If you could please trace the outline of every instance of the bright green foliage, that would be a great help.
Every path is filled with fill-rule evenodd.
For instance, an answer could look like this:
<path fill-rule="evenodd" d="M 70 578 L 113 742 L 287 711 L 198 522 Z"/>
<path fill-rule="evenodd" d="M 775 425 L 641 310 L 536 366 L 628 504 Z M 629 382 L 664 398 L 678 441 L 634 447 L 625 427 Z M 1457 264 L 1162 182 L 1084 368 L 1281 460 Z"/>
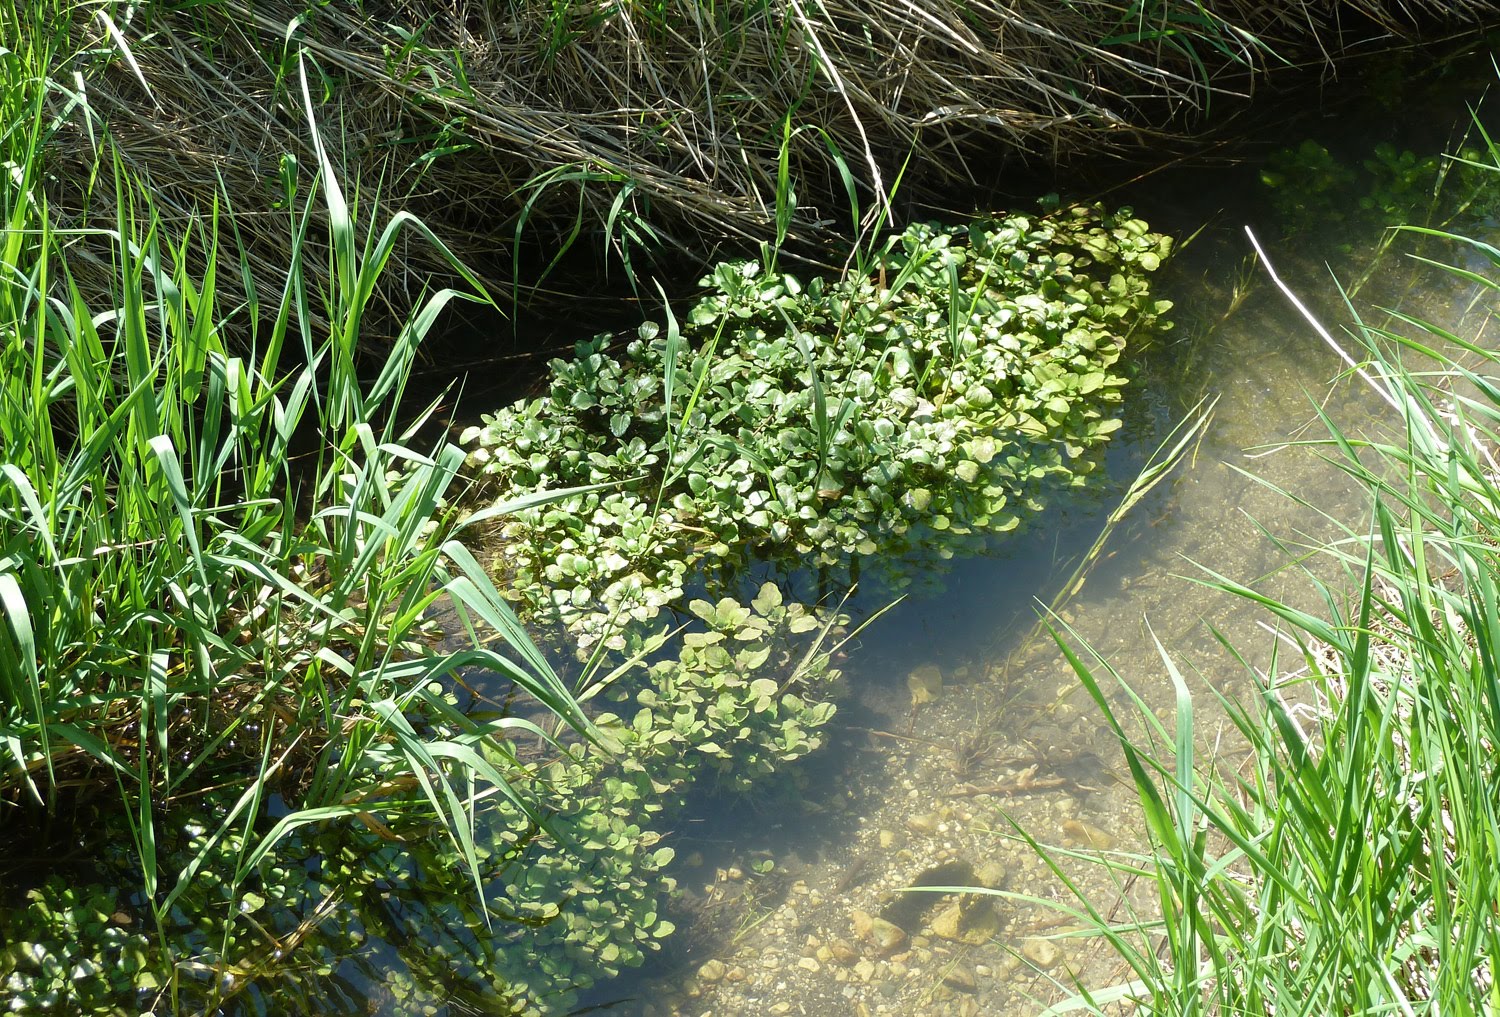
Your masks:
<path fill-rule="evenodd" d="M 119 908 L 117 894 L 96 886 L 78 888 L 56 875 L 27 892 L 24 906 L 0 918 L 0 1003 L 9 1012 L 88 1012 L 100 1000 L 127 1000 L 155 983 L 148 965 L 149 940 L 139 932 L 122 927 L 113 919 Z"/>
<path fill-rule="evenodd" d="M 1166 721 L 1097 655 L 1064 650 L 1121 747 L 1139 799 L 1146 842 L 1143 852 L 1098 858 L 1116 882 L 1154 889 L 1153 907 L 1136 911 L 1136 895 L 1057 906 L 1110 944 L 1130 970 L 1126 981 L 1091 986 L 1045 1013 L 1114 1013 L 1122 999 L 1143 1014 L 1359 1014 L 1474 1015 L 1499 1013 L 1500 893 L 1500 574 L 1494 549 L 1500 534 L 1500 354 L 1410 314 L 1392 312 L 1409 335 L 1358 322 L 1351 332 L 1379 413 L 1358 435 L 1327 419 L 1326 455 L 1368 494 L 1369 517 L 1339 520 L 1341 533 L 1320 552 L 1330 570 L 1312 568 L 1305 553 L 1296 559 L 1317 608 L 1308 610 L 1209 571 L 1205 584 L 1265 610 L 1276 623 L 1269 665 L 1226 643 L 1247 681 L 1242 697 L 1209 688 L 1210 724 L 1172 655 L 1160 653 L 1176 694 L 1175 710 Z M 1441 266 L 1455 281 L 1480 287 L 1475 300 L 1496 298 L 1500 283 L 1471 269 L 1479 261 L 1500 272 L 1500 249 L 1469 240 L 1456 263 Z M 1221 737 L 1226 715 L 1234 738 Z M 1225 758 L 1222 745 L 1242 745 Z"/>
<path fill-rule="evenodd" d="M 1112 413 L 1126 378 L 1117 364 L 1131 336 L 1154 327 L 1169 304 L 1152 299 L 1147 277 L 1166 258 L 1171 242 L 1124 212 L 1077 206 L 1049 216 L 1015 215 L 962 228 L 912 227 L 890 241 L 864 273 L 829 282 L 766 274 L 758 262 L 722 263 L 704 283 L 714 289 L 690 314 L 680 336 L 649 323 L 621 349 L 609 335 L 579 344 L 574 360 L 553 362 L 549 394 L 499 412 L 463 436 L 497 496 L 594 484 L 611 486 L 510 516 L 500 530 L 517 596 L 533 611 L 554 611 L 586 646 L 606 635 L 616 614 L 644 623 L 679 596 L 692 563 L 707 554 L 731 567 L 753 556 L 843 567 L 857 556 L 945 558 L 981 550 L 987 535 L 1013 529 L 1042 508 L 1050 489 L 1080 484 L 1095 465 L 1094 452 L 1121 423 Z"/>
<path fill-rule="evenodd" d="M 178 967 L 178 999 L 235 1011 L 229 1001 L 248 987 L 305 1012 L 331 1012 L 339 993 L 335 969 L 355 964 L 407 1013 L 455 999 L 487 1012 L 565 1012 L 578 990 L 641 963 L 674 928 L 666 915 L 675 880 L 665 873 L 675 854 L 663 841 L 681 816 L 689 794 L 714 786 L 763 799 L 790 790 L 786 764 L 816 749 L 833 705 L 824 699 L 839 676 L 822 641 L 830 629 L 848 621 L 784 603 L 778 588 L 768 582 L 749 603 L 694 601 L 698 623 L 664 656 L 658 639 L 646 687 L 627 669 L 603 689 L 618 711 L 597 717 L 605 752 L 579 744 L 538 757 L 534 737 L 489 741 L 483 752 L 547 818 L 545 828 L 516 803 L 502 799 L 476 811 L 472 862 L 460 859 L 446 839 L 432 834 L 432 813 L 395 800 L 369 802 L 370 827 L 304 827 L 289 834 L 236 886 L 226 878 L 253 844 L 238 831 L 218 833 L 235 797 L 218 791 L 205 797 L 192 817 L 162 824 L 158 834 L 163 868 L 176 872 L 194 862 L 202 869 L 161 917 L 172 950 L 191 961 Z M 141 935 L 140 908 L 104 885 L 51 880 L 32 893 L 26 908 L 1 913 L 0 986 L 30 1012 L 85 1013 L 144 1007 L 167 985 L 173 966 L 156 938 Z M 131 865 L 130 848 L 122 838 L 85 877 L 109 880 Z M 298 949 L 269 956 L 262 928 Z M 315 929 L 299 929 L 308 912 L 331 900 Z M 486 917 L 472 888 L 476 874 L 485 887 Z"/>
<path fill-rule="evenodd" d="M 66 90 L 92 59 L 115 59 L 111 50 L 88 51 L 60 72 L 51 34 L 65 35 L 69 12 L 0 5 L 0 220 L 0 641 L 0 833 L 22 839 L 97 807 L 122 854 L 108 874 L 155 948 L 137 955 L 88 894 L 32 871 L 0 889 L 7 904 L 34 890 L 23 910 L 0 918 L 5 942 L 32 946 L 0 953 L 0 981 L 17 1009 L 77 1014 L 103 1007 L 177 1007 L 174 980 L 197 977 L 206 985 L 198 1011 L 215 1011 L 220 989 L 276 949 L 246 916 L 259 908 L 246 883 L 299 825 L 352 823 L 373 805 L 421 814 L 467 874 L 474 873 L 473 814 L 490 795 L 536 814 L 506 777 L 525 778 L 513 761 L 486 759 L 479 748 L 511 732 L 505 718 L 482 723 L 457 715 L 433 689 L 463 667 L 483 666 L 504 674 L 564 730 L 587 734 L 589 722 L 454 533 L 444 497 L 466 457 L 447 441 L 421 452 L 396 410 L 418 345 L 458 291 L 438 288 L 410 311 L 373 382 L 357 368 L 364 314 L 392 255 L 413 239 L 431 244 L 473 286 L 478 281 L 409 213 L 381 214 L 346 197 L 318 136 L 305 78 L 301 82 L 314 160 L 283 162 L 281 177 L 294 243 L 281 289 L 221 303 L 218 280 L 251 270 L 232 242 L 232 213 L 209 206 L 199 220 L 163 223 L 149 187 L 123 170 L 83 95 Z M 98 141 L 96 201 L 114 215 L 64 232 L 45 199 L 49 142 L 63 129 Z M 429 608 L 443 601 L 496 629 L 455 654 L 433 647 L 422 625 Z M 231 799 L 181 850 L 172 846 L 210 788 Z M 90 253 L 114 270 L 107 292 L 84 295 L 72 271 Z M 335 286 L 314 287 L 303 271 L 331 266 Z M 324 206 L 328 231 L 311 230 L 309 208 Z M 297 435 L 319 437 L 309 454 L 293 453 Z M 279 792 L 286 808 L 273 818 L 267 803 Z M 120 971 L 135 975 L 120 999 Z M 290 912 L 307 901 L 277 901 Z"/>
<path fill-rule="evenodd" d="M 808 702 L 804 696 L 822 697 L 837 672 L 828 670 L 821 656 L 795 671 L 788 647 L 791 637 L 819 631 L 825 624 L 840 623 L 843 619 L 823 620 L 800 604 L 784 604 L 778 587 L 767 582 L 748 607 L 726 597 L 715 604 L 695 599 L 688 607 L 706 626 L 684 634 L 679 658 L 659 661 L 650 667 L 650 682 L 634 697 L 640 708 L 618 734 L 624 746 L 624 772 L 639 774 L 655 783 L 688 781 L 706 767 L 720 785 L 744 794 L 762 786 L 778 767 L 809 753 L 821 743 L 817 731 L 834 712 L 831 702 Z M 801 695 L 792 692 L 788 674 L 795 676 Z"/>

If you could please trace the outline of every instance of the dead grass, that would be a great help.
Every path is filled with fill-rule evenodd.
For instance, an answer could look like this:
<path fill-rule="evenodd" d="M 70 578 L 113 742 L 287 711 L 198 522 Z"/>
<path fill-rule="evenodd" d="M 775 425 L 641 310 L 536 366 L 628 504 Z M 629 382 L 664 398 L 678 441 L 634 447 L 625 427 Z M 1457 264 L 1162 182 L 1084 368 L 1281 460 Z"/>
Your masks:
<path fill-rule="evenodd" d="M 89 103 L 111 129 L 133 169 L 151 178 L 167 215 L 203 214 L 217 193 L 228 196 L 259 273 L 271 280 L 289 228 L 281 179 L 283 153 L 298 157 L 304 194 L 313 160 L 288 84 L 299 49 L 322 71 L 324 129 L 341 142 L 345 175 L 415 211 L 505 295 L 514 279 L 535 283 L 552 256 L 578 236 L 595 245 L 602 233 L 621 255 L 660 244 L 703 257 L 724 242 L 768 239 L 776 214 L 779 156 L 784 141 L 799 202 L 790 237 L 815 242 L 850 224 L 849 181 L 855 181 L 862 213 L 893 185 L 911 153 L 902 193 L 921 202 L 952 195 L 1014 163 L 1052 163 L 1184 138 L 1279 67 L 1403 44 L 1418 35 L 1413 17 L 1443 32 L 1492 22 L 1500 4 L 1489 0 L 1316 0 L 1274 5 L 1252 0 L 875 0 L 547 0 L 448 0 L 442 4 L 338 2 L 313 9 L 283 0 L 217 0 L 189 7 L 107 5 L 136 65 L 118 56 L 88 73 Z M 439 265 L 412 250 L 385 297 L 406 304 Z M 89 166 L 88 134 L 78 126 L 58 139 L 63 164 Z M 79 19 L 79 42 L 105 38 L 100 20 Z M 515 237 L 531 241 L 518 265 L 508 260 Z"/>

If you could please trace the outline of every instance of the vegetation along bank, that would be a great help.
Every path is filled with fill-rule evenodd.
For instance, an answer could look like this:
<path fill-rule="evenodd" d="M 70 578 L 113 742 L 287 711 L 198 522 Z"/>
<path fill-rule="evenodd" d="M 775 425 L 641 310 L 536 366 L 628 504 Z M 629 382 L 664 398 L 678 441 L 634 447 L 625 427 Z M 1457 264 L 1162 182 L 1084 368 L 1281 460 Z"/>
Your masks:
<path fill-rule="evenodd" d="M 1314 47 L 1419 30 L 1406 7 L 1311 3 L 1294 19 L 1250 5 L 1161 9 L 1126 23 L 1101 4 L 974 7 L 973 16 L 762 5 L 743 9 L 483 6 L 446 12 L 221 4 L 2 7 L 0 349 L 0 817 L 10 837 L 0 884 L 0 994 L 12 1012 L 440 1012 L 451 1005 L 561 1013 L 580 988 L 636 963 L 672 930 L 669 831 L 694 791 L 784 794 L 831 714 L 845 619 L 835 598 L 798 604 L 774 582 L 735 583 L 738 566 L 813 562 L 834 592 L 861 576 L 903 590 L 920 563 L 974 552 L 1086 480 L 1117 421 L 1130 353 L 1167 326 L 1149 280 L 1172 246 L 1127 210 L 1070 204 L 953 225 L 868 229 L 842 272 L 790 264 L 792 247 L 833 238 L 829 221 L 887 224 L 897 177 L 913 198 L 973 177 L 979 152 L 1047 159 L 1193 122 L 1182 117 Z M 632 275 L 662 248 L 702 257 L 725 239 L 762 242 L 760 258 L 711 263 L 701 302 L 552 364 L 547 395 L 498 412 L 458 441 L 423 437 L 438 407 L 401 405 L 423 342 L 452 306 L 534 281 L 575 237 L 602 238 Z M 1458 26 L 1486 13 L 1477 3 L 1444 9 Z M 472 694 L 479 671 L 506 705 Z M 527 628 L 573 652 L 548 655 Z"/>

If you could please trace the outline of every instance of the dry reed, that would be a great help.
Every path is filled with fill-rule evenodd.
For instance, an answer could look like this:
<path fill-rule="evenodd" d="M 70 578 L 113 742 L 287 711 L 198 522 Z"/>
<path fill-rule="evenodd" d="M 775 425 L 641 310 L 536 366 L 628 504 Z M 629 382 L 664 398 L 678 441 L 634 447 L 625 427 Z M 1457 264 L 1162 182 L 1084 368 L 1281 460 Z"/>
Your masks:
<path fill-rule="evenodd" d="M 190 6 L 114 3 L 78 28 L 79 41 L 115 41 L 116 56 L 88 72 L 88 98 L 132 168 L 152 180 L 166 215 L 204 214 L 217 194 L 228 198 L 257 270 L 269 281 L 289 240 L 281 174 L 285 152 L 313 166 L 306 128 L 286 87 L 300 51 L 323 75 L 322 122 L 347 175 L 417 213 L 504 293 L 511 277 L 537 282 L 548 260 L 576 236 L 604 237 L 623 255 L 657 244 L 706 258 L 719 244 L 767 239 L 775 219 L 782 143 L 800 204 L 789 224 L 793 240 L 817 241 L 850 224 L 850 180 L 866 213 L 909 163 L 902 193 L 919 202 L 950 195 L 1017 162 L 1050 162 L 1188 136 L 1214 104 L 1245 96 L 1275 68 L 1403 45 L 1423 35 L 1492 23 L 1500 5 L 1490 0 L 1315 0 L 1275 5 L 1248 0 L 886 0 L 514 0 L 448 0 L 443 5 L 338 2 L 313 8 L 283 0 L 214 0 Z M 412 250 L 385 297 L 407 304 L 440 265 Z M 79 126 L 58 138 L 61 158 L 79 169 L 61 179 L 84 179 L 90 135 Z M 517 236 L 529 241 L 518 265 L 509 260 Z"/>

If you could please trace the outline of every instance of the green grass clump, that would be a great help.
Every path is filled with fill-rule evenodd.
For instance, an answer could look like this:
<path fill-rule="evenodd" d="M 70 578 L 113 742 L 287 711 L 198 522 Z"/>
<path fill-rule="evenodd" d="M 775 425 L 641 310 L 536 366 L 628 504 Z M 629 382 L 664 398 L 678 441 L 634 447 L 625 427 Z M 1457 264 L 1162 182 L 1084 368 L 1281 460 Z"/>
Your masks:
<path fill-rule="evenodd" d="M 304 77 L 300 84 L 314 161 L 282 160 L 279 181 L 293 238 L 278 291 L 256 290 L 235 238 L 234 212 L 217 205 L 184 222 L 159 217 L 150 184 L 124 169 L 71 73 L 93 57 L 65 49 L 59 12 L 0 8 L 0 164 L 0 642 L 0 829 L 26 843 L 64 815 L 108 815 L 104 827 L 128 844 L 105 898 L 60 879 L 7 871 L 7 888 L 32 887 L 19 927 L 7 916 L 0 979 L 12 1010 L 77 1013 L 105 1009 L 212 1009 L 253 972 L 288 962 L 251 914 L 284 885 L 270 869 L 294 831 L 360 821 L 435 825 L 475 898 L 482 888 L 473 816 L 485 797 L 502 798 L 535 829 L 546 823 L 505 741 L 516 719 L 473 720 L 452 708 L 444 686 L 461 667 L 481 666 L 507 676 L 560 726 L 588 736 L 592 728 L 469 553 L 453 539 L 455 518 L 443 507 L 465 455 L 446 441 L 421 451 L 396 411 L 419 343 L 457 291 L 436 290 L 412 309 L 375 378 L 362 380 L 356 354 L 369 301 L 398 246 L 427 243 L 462 277 L 467 271 L 420 221 L 346 194 L 325 154 Z M 95 187 L 109 194 L 110 219 L 59 226 L 43 188 L 61 135 L 95 138 Z M 73 282 L 81 242 L 112 257 L 108 303 L 90 302 Z M 422 622 L 440 602 L 475 622 L 457 653 L 436 649 Z M 181 939 L 176 912 L 212 885 L 210 934 Z M 221 305 L 218 285 L 229 274 L 246 286 L 244 303 Z M 308 266 L 329 272 L 330 287 L 310 285 Z M 268 810 L 273 793 L 285 801 L 274 823 Z M 314 206 L 328 231 L 309 230 Z M 124 915 L 100 919 L 103 900 Z"/>
<path fill-rule="evenodd" d="M 1148 277 L 1167 255 L 1171 242 L 1125 212 L 1076 207 L 1048 215 L 1014 215 L 959 228 L 910 227 L 843 279 L 802 281 L 757 262 L 722 263 L 704 283 L 712 289 L 681 325 L 648 323 L 620 350 L 609 335 L 579 345 L 574 359 L 553 361 L 549 393 L 496 413 L 463 435 L 496 500 L 511 500 L 521 491 L 600 487 L 506 517 L 500 553 L 519 599 L 532 614 L 556 615 L 584 647 L 603 639 L 622 649 L 626 638 L 610 629 L 622 618 L 644 625 L 681 596 L 687 573 L 703 558 L 732 569 L 757 557 L 845 569 L 861 555 L 922 572 L 923 562 L 977 552 L 991 534 L 1009 532 L 1038 511 L 1058 488 L 1080 485 L 1095 466 L 1097 450 L 1121 422 L 1114 414 L 1126 376 L 1119 362 L 1129 342 L 1153 330 L 1170 304 L 1152 298 Z"/>
<path fill-rule="evenodd" d="M 1047 1012 L 1092 1011 L 1124 998 L 1153 1014 L 1481 1014 L 1500 1009 L 1495 976 L 1500 947 L 1500 614 L 1500 462 L 1500 353 L 1412 316 L 1393 312 L 1399 332 L 1357 322 L 1364 379 L 1384 399 L 1391 438 L 1356 438 L 1329 419 L 1328 456 L 1369 493 L 1370 519 L 1345 523 L 1342 537 L 1324 550 L 1346 581 L 1336 585 L 1306 564 L 1306 576 L 1322 607 L 1311 613 L 1216 575 L 1206 585 L 1261 605 L 1278 623 L 1278 652 L 1264 672 L 1240 658 L 1255 694 L 1243 700 L 1214 693 L 1246 751 L 1205 756 L 1200 745 L 1201 709 L 1166 650 L 1161 660 L 1176 689 L 1175 723 L 1160 721 L 1101 657 L 1066 651 L 1084 687 L 1108 717 L 1139 795 L 1149 847 L 1145 854 L 1116 853 L 1100 860 L 1122 881 L 1138 877 L 1155 891 L 1157 910 L 1110 917 L 1105 902 L 1084 900 L 1077 914 L 1125 960 L 1132 976 L 1116 986 L 1090 986 Z M 1500 251 L 1485 243 L 1435 233 L 1466 247 L 1466 254 L 1500 271 Z M 1500 283 L 1465 266 L 1441 268 L 1495 296 Z M 1117 682 L 1141 709 L 1122 713 Z"/>

